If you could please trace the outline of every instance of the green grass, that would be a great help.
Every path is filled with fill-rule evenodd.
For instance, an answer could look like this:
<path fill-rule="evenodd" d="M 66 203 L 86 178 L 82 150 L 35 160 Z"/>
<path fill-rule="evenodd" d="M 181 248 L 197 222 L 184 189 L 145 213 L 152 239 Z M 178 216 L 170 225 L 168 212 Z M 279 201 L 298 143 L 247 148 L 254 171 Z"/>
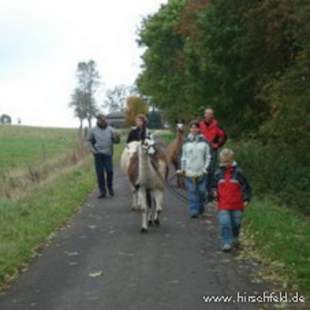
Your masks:
<path fill-rule="evenodd" d="M 19 126 L 6 126 L 2 125 L 0 128 L 0 175 L 4 173 L 5 171 L 13 169 L 25 168 L 28 166 L 44 160 L 44 161 L 59 154 L 71 149 L 77 142 L 77 129 L 47 128 L 43 128 Z"/>
<path fill-rule="evenodd" d="M 71 163 L 61 169 L 56 167 L 52 174 L 41 182 L 35 183 L 28 189 L 22 198 L 11 200 L 0 197 L 0 287 L 11 281 L 26 264 L 30 262 L 40 247 L 56 229 L 60 227 L 79 209 L 89 193 L 96 187 L 96 181 L 92 157 L 80 158 L 78 163 Z M 28 163 L 35 163 L 42 155 L 41 145 L 43 141 L 49 157 L 71 150 L 75 144 L 76 130 L 66 129 L 6 127 L 0 127 L 1 148 L 0 155 L 2 165 L 19 168 Z M 118 163 L 123 145 L 121 144 L 115 147 L 114 162 Z M 18 153 L 22 148 L 24 157 Z M 1 135 L 6 137 L 3 141 Z"/>
<path fill-rule="evenodd" d="M 37 190 L 21 201 L 0 200 L 0 282 L 4 281 L 9 277 L 15 274 L 19 268 L 20 268 L 33 257 L 34 251 L 39 245 L 43 243 L 54 230 L 59 227 L 78 209 L 89 193 L 94 188 L 95 182 L 95 178 L 90 172 L 89 163 L 82 166 L 78 165 L 60 174 L 51 181 L 39 186 Z"/>
<path fill-rule="evenodd" d="M 246 213 L 244 226 L 247 237 L 254 241 L 256 250 L 273 266 L 278 274 L 287 282 L 288 286 L 292 288 L 296 285 L 305 295 L 310 296 L 310 229 L 309 220 L 296 211 L 288 208 L 279 207 L 270 199 L 261 200 L 255 199 L 247 209 Z"/>

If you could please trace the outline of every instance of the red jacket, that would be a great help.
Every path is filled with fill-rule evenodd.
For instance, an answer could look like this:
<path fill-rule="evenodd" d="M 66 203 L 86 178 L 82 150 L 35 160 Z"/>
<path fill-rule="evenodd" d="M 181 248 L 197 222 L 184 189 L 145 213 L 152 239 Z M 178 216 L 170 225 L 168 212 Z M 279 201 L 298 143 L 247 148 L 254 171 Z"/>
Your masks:
<path fill-rule="evenodd" d="M 219 148 L 226 142 L 227 138 L 227 137 L 224 130 L 223 129 L 219 127 L 217 120 L 213 119 L 210 124 L 206 123 L 204 120 L 200 122 L 200 131 L 201 133 L 205 138 L 213 149 L 217 150 Z"/>
<path fill-rule="evenodd" d="M 235 163 L 232 167 L 222 167 L 216 172 L 214 181 L 213 188 L 217 193 L 218 207 L 219 210 L 243 210 L 245 201 L 249 202 L 251 198 L 251 188 L 246 179 L 241 172 Z"/>

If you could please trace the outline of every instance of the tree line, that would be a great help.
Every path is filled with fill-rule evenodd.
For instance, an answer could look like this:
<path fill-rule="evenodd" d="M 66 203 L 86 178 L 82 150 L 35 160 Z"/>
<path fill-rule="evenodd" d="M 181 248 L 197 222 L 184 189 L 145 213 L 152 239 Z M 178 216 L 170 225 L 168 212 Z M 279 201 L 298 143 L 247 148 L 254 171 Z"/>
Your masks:
<path fill-rule="evenodd" d="M 135 116 L 139 113 L 148 113 L 149 108 L 147 104 L 147 99 L 140 96 L 135 87 L 122 84 L 118 85 L 111 89 L 108 89 L 105 93 L 105 97 L 102 103 L 98 104 L 96 95 L 100 86 L 102 85 L 101 77 L 94 60 L 90 60 L 88 61 L 83 61 L 78 63 L 76 71 L 76 86 L 73 91 L 69 105 L 73 109 L 75 117 L 79 119 L 79 127 L 83 129 L 83 122 L 87 120 L 88 128 L 92 127 L 92 120 L 100 113 L 104 111 L 108 113 L 117 112 L 124 112 L 126 117 L 126 123 L 128 126 L 133 125 Z"/>
<path fill-rule="evenodd" d="M 170 0 L 166 5 L 162 5 L 158 12 L 144 19 L 139 31 L 138 44 L 146 49 L 143 55 L 143 70 L 137 81 L 138 88 L 141 93 L 152 98 L 154 104 L 165 112 L 166 116 L 173 122 L 178 118 L 187 119 L 202 115 L 204 109 L 208 106 L 214 107 L 221 122 L 231 137 L 251 136 L 266 141 L 270 141 L 298 147 L 309 143 L 310 59 L 310 2 L 304 0 Z"/>

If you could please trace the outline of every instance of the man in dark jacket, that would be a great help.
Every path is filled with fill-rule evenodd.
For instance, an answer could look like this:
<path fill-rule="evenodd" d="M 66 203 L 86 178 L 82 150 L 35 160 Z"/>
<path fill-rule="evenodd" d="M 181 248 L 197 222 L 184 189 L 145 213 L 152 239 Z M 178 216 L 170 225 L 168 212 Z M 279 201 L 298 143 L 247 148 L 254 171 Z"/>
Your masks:
<path fill-rule="evenodd" d="M 214 114 L 214 110 L 210 108 L 205 110 L 204 120 L 200 121 L 200 132 L 208 142 L 210 147 L 211 153 L 211 162 L 209 167 L 207 181 L 208 199 L 209 203 L 212 199 L 211 190 L 211 185 L 214 178 L 214 174 L 216 170 L 218 157 L 218 150 L 226 143 L 227 137 L 224 130 L 218 125 L 218 121 L 215 118 Z"/>
<path fill-rule="evenodd" d="M 100 199 L 106 197 L 106 184 L 108 189 L 110 196 L 114 196 L 113 183 L 113 144 L 120 143 L 120 138 L 118 134 L 109 126 L 104 115 L 98 115 L 97 120 L 97 126 L 90 129 L 87 137 L 87 141 L 88 147 L 94 156 L 95 166 L 97 177 L 98 186 L 100 191 L 98 198 Z"/>

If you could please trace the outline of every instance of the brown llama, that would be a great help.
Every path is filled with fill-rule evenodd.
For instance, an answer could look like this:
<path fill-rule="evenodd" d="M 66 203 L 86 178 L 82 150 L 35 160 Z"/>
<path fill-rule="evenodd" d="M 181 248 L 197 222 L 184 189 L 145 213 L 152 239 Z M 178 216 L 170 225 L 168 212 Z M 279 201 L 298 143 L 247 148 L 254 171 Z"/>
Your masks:
<path fill-rule="evenodd" d="M 177 133 L 176 137 L 167 147 L 166 151 L 169 163 L 174 167 L 176 172 L 179 169 L 180 165 L 180 159 L 182 150 L 182 146 L 184 142 L 185 138 L 185 126 L 183 121 L 177 123 Z M 184 180 L 182 176 L 178 175 L 177 176 L 177 187 L 180 188 L 184 188 Z"/>

